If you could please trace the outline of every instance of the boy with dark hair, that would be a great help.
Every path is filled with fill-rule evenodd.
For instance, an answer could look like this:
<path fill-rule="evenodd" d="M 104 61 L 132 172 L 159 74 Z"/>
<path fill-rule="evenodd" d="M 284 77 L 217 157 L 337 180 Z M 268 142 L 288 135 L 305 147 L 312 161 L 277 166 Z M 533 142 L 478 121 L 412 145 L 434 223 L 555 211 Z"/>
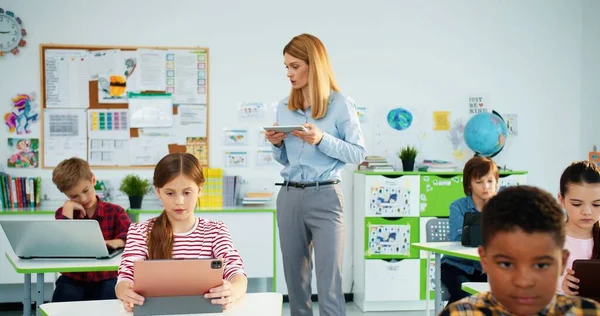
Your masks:
<path fill-rule="evenodd" d="M 96 194 L 95 188 L 96 180 L 86 160 L 78 158 L 71 158 L 62 161 L 53 171 L 52 179 L 57 188 L 69 198 L 55 213 L 55 218 L 59 220 L 84 219 L 98 220 L 107 247 L 116 248 L 124 248 L 126 237 L 131 221 L 123 208 L 117 205 L 101 201 Z M 117 278 L 117 271 L 64 273 L 56 280 L 56 287 L 53 294 L 52 302 L 58 302 L 88 300 L 116 299 L 115 290 Z"/>
<path fill-rule="evenodd" d="M 439 315 L 468 315 L 472 316 L 485 315 L 600 315 L 600 304 L 585 298 L 556 294 L 556 286 L 569 254 L 563 247 L 565 240 L 564 215 L 560 206 L 554 198 L 547 192 L 531 186 L 517 186 L 507 188 L 488 201 L 482 212 L 482 245 L 478 249 L 484 271 L 487 273 L 491 292 L 486 292 L 462 299 L 446 307 Z"/>

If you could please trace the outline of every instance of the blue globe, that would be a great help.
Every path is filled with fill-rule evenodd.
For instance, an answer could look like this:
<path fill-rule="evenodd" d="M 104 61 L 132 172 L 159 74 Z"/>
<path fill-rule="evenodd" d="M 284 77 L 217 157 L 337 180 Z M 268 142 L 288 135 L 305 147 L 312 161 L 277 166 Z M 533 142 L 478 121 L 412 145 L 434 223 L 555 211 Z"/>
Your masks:
<path fill-rule="evenodd" d="M 475 115 L 469 119 L 465 126 L 464 135 L 464 139 L 467 146 L 478 155 L 486 157 L 493 157 L 501 151 L 505 144 L 508 135 L 506 123 L 496 112 L 491 113 L 480 113 Z"/>

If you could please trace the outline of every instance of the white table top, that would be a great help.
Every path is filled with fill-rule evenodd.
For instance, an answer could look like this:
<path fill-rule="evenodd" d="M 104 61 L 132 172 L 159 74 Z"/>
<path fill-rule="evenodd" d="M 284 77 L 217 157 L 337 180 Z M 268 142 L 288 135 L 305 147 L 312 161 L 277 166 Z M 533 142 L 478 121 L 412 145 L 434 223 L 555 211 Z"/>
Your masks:
<path fill-rule="evenodd" d="M 471 294 L 475 294 L 483 292 L 488 292 L 490 291 L 490 287 L 488 282 L 464 282 L 461 287 L 464 291 Z"/>
<path fill-rule="evenodd" d="M 117 316 L 133 315 L 133 313 L 129 313 L 125 311 L 121 300 L 103 300 L 101 301 L 87 301 L 71 302 L 51 303 L 41 304 L 40 309 L 42 315 L 49 316 L 77 316 L 81 315 L 92 316 L 100 316 L 113 315 Z M 279 293 L 250 293 L 241 299 L 231 308 L 226 310 L 222 313 L 189 314 L 189 315 L 210 316 L 234 315 L 237 316 L 282 316 L 282 308 L 283 296 Z"/>
<path fill-rule="evenodd" d="M 412 246 L 421 250 L 426 251 L 443 254 L 466 259 L 475 260 L 479 261 L 480 260 L 478 252 L 477 247 L 468 247 L 462 246 L 460 242 L 427 242 L 425 243 L 413 243 Z"/>
<path fill-rule="evenodd" d="M 121 254 L 118 255 L 110 259 L 20 259 L 13 251 L 4 253 L 17 273 L 25 274 L 26 273 L 41 273 L 64 272 L 85 272 L 108 271 L 117 271 L 121 260 Z"/>

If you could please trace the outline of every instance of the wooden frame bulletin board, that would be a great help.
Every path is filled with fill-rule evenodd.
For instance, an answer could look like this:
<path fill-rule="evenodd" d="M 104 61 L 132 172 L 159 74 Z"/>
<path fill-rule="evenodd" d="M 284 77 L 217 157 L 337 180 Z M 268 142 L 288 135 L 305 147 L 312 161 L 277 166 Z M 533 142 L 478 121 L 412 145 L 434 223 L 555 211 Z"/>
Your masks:
<path fill-rule="evenodd" d="M 184 51 L 198 53 L 205 55 L 204 63 L 204 82 L 206 98 L 205 103 L 206 109 L 205 136 L 204 140 L 205 144 L 205 159 L 206 165 L 208 165 L 209 149 L 208 141 L 209 137 L 209 68 L 209 52 L 208 48 L 196 47 L 158 47 L 136 46 L 105 46 L 46 44 L 40 44 L 40 76 L 41 80 L 40 84 L 41 94 L 40 101 L 41 107 L 40 114 L 41 118 L 40 157 L 42 169 L 52 169 L 55 165 L 49 166 L 46 164 L 45 155 L 44 135 L 45 131 L 44 118 L 47 100 L 46 83 L 46 50 L 86 50 L 91 51 L 120 49 L 122 51 L 135 51 L 141 49 Z M 94 109 L 100 110 L 123 109 L 128 109 L 129 103 L 100 103 L 98 93 L 98 80 L 89 80 L 89 110 Z M 90 164 L 91 167 L 101 169 L 141 169 L 154 168 L 155 165 L 130 165 L 128 161 L 126 164 L 112 165 L 96 165 Z M 168 144 L 169 153 L 187 151 L 186 145 L 176 144 Z M 90 140 L 86 123 L 86 158 L 89 153 Z M 130 128 L 130 137 L 133 138 L 139 137 L 139 128 Z M 154 94 L 165 93 L 165 91 L 142 91 L 141 94 Z M 178 114 L 178 104 L 173 103 L 173 115 Z M 71 109 L 67 107 L 59 109 Z M 86 110 L 86 120 L 87 118 L 87 108 Z"/>

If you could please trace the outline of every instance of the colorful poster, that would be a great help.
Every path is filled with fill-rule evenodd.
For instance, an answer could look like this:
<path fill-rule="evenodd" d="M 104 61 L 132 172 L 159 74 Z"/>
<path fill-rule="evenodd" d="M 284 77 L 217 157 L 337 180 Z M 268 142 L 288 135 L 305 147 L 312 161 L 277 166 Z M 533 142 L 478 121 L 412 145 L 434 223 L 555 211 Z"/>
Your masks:
<path fill-rule="evenodd" d="M 225 166 L 228 167 L 247 167 L 247 160 L 248 162 L 247 152 L 243 151 L 245 152 L 225 152 Z"/>
<path fill-rule="evenodd" d="M 486 94 L 471 94 L 468 99 L 469 109 L 469 114 L 472 115 L 480 113 L 486 113 L 491 112 L 490 107 L 491 109 L 489 102 L 489 96 Z"/>
<path fill-rule="evenodd" d="M 450 130 L 450 120 L 449 122 L 450 111 L 434 111 L 433 114 L 434 127 L 434 131 L 446 131 Z"/>
<path fill-rule="evenodd" d="M 240 105 L 239 110 L 241 119 L 242 118 L 262 118 L 264 115 L 264 111 L 265 113 L 266 106 L 264 102 L 244 102 Z"/>
<path fill-rule="evenodd" d="M 109 103 L 127 103 L 127 79 L 125 75 L 105 74 L 98 74 L 98 103 L 104 104 Z"/>
<path fill-rule="evenodd" d="M 276 162 L 273 156 L 273 152 L 270 150 L 258 150 L 257 153 L 257 163 L 256 161 L 257 166 L 269 166 L 276 165 Z"/>
<path fill-rule="evenodd" d="M 10 133 L 16 132 L 18 135 L 31 133 L 30 124 L 37 122 L 39 119 L 39 114 L 34 112 L 38 105 L 34 102 L 36 98 L 35 92 L 30 94 L 20 94 L 13 98 L 12 99 L 12 104 L 13 108 L 11 112 L 6 113 L 4 116 L 5 123 L 8 128 Z"/>
<path fill-rule="evenodd" d="M 225 145 L 228 146 L 238 146 L 247 145 L 248 143 L 248 130 L 246 129 L 225 129 L 224 133 L 225 137 Z"/>
<path fill-rule="evenodd" d="M 410 255 L 410 225 L 371 225 L 368 227 L 369 231 L 369 252 L 371 255 L 376 254 L 385 254 L 402 255 L 406 256 Z"/>
<path fill-rule="evenodd" d="M 208 148 L 207 139 L 204 137 L 187 137 L 186 146 L 186 152 L 194 155 L 199 161 L 202 166 L 208 166 Z"/>
<path fill-rule="evenodd" d="M 39 140 L 36 138 L 31 139 L 25 138 L 8 138 L 8 149 L 11 154 L 7 162 L 7 166 L 11 168 L 37 168 L 39 160 Z"/>
<path fill-rule="evenodd" d="M 129 139 L 130 137 L 129 121 L 128 116 L 128 110 L 124 109 L 104 110 L 94 110 L 90 109 L 88 112 L 88 138 L 107 139 Z"/>

